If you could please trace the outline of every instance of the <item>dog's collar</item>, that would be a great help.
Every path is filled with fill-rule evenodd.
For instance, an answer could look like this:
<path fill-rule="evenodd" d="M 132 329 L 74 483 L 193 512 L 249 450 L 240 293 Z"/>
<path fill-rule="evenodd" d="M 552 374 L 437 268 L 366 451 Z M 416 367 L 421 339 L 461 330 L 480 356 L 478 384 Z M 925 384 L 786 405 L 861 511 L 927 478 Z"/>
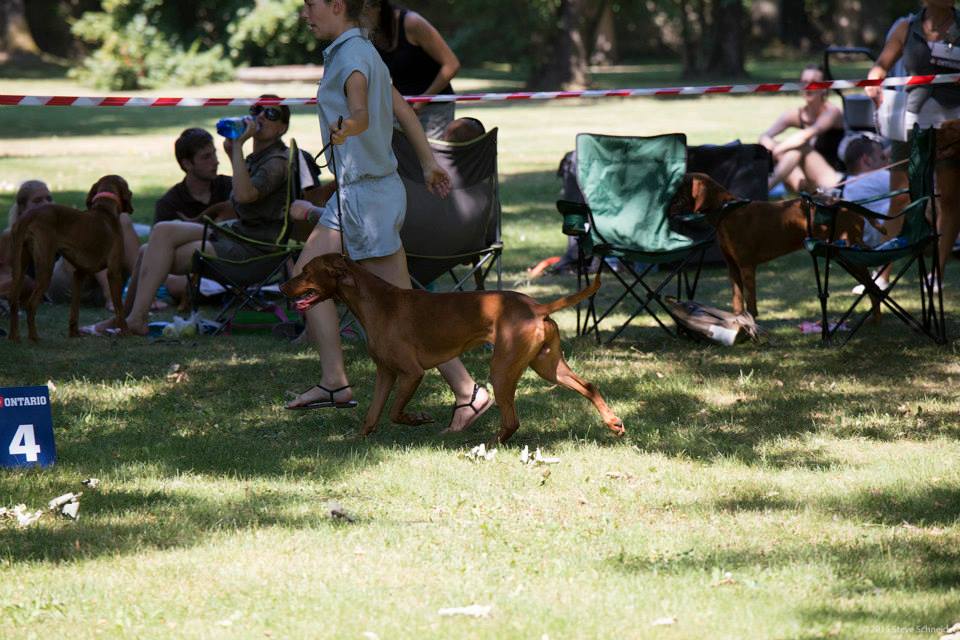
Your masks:
<path fill-rule="evenodd" d="M 96 193 L 91 199 L 91 203 L 101 198 L 108 198 L 114 201 L 122 211 L 123 203 L 121 199 L 118 195 L 111 192 L 102 191 Z"/>

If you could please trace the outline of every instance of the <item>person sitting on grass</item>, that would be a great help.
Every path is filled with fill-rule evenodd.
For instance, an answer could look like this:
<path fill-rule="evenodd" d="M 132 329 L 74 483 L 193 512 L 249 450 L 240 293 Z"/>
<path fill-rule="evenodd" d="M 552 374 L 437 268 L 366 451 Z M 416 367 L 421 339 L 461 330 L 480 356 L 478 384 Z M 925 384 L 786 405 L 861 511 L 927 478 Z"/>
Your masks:
<path fill-rule="evenodd" d="M 174 145 L 175 156 L 178 164 L 184 173 L 184 180 L 171 187 L 155 204 L 154 223 L 180 220 L 192 222 L 200 222 L 200 216 L 209 206 L 229 200 L 232 184 L 231 177 L 217 174 L 219 163 L 212 135 L 202 128 L 188 128 L 181 133 Z"/>
<path fill-rule="evenodd" d="M 0 235 L 0 298 L 7 298 L 12 287 L 12 252 L 11 229 L 19 216 L 38 206 L 53 202 L 53 197 L 46 183 L 39 180 L 27 180 L 20 185 L 17 191 L 14 203 L 9 211 L 7 227 Z M 26 298 L 33 289 L 33 279 L 26 275 L 22 289 L 22 298 Z"/>
<path fill-rule="evenodd" d="M 837 152 L 839 144 L 844 135 L 842 110 L 827 100 L 827 92 L 823 90 L 803 91 L 804 105 L 798 108 L 785 111 L 760 137 L 759 142 L 772 153 L 775 165 L 768 182 L 768 189 L 773 190 L 781 181 L 789 189 L 795 192 L 800 190 L 801 181 L 805 180 L 817 187 L 829 187 L 835 170 L 841 169 Z M 824 81 L 824 72 L 819 66 L 811 65 L 803 70 L 800 80 L 804 84 Z M 798 130 L 782 139 L 775 138 L 790 127 Z"/>
<path fill-rule="evenodd" d="M 184 174 L 184 179 L 169 189 L 155 204 L 154 224 L 167 221 L 202 222 L 201 214 L 213 205 L 228 201 L 232 187 L 231 177 L 218 174 L 219 162 L 212 135 L 202 128 L 189 128 L 181 132 L 174 145 L 175 158 Z M 170 295 L 184 303 L 188 296 L 188 281 L 185 275 L 171 275 L 166 278 L 165 286 Z M 216 220 L 221 221 L 235 217 L 231 207 L 229 213 L 217 216 Z"/>
<path fill-rule="evenodd" d="M 230 200 L 238 218 L 228 223 L 239 235 L 271 243 L 282 229 L 286 202 L 287 168 L 288 150 L 282 139 L 289 126 L 290 112 L 289 107 L 255 105 L 249 109 L 251 117 L 245 131 L 235 140 L 225 139 L 224 148 L 232 164 L 232 189 Z M 193 254 L 201 248 L 204 231 L 203 224 L 179 220 L 161 222 L 153 227 L 147 244 L 141 248 L 141 255 L 125 300 L 126 322 L 132 334 L 147 335 L 150 302 L 168 274 L 186 275 L 191 271 Z M 260 256 L 268 250 L 213 231 L 208 235 L 205 252 L 222 258 L 240 261 Z M 103 335 L 114 330 L 114 317 L 86 327 L 80 331 L 93 335 Z M 253 138 L 253 153 L 244 158 L 242 149 L 244 142 Z M 277 98 L 265 94 L 263 98 Z"/>

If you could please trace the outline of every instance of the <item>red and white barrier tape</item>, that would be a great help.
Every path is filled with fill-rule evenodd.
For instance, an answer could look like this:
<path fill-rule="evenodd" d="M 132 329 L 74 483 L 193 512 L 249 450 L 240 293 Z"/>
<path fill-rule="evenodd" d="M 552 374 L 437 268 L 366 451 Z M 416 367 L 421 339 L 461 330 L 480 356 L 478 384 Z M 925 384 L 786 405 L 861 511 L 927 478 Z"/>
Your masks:
<path fill-rule="evenodd" d="M 498 93 L 421 96 L 405 97 L 409 103 L 482 102 L 584 98 L 674 96 L 725 94 L 759 94 L 861 88 L 872 86 L 895 87 L 960 83 L 960 73 L 953 74 L 895 77 L 882 80 L 841 80 L 806 83 L 774 83 L 627 89 L 570 91 Z M 62 106 L 85 107 L 241 107 L 255 105 L 316 105 L 316 98 L 199 98 L 177 97 L 101 97 L 0 95 L 0 106 Z"/>

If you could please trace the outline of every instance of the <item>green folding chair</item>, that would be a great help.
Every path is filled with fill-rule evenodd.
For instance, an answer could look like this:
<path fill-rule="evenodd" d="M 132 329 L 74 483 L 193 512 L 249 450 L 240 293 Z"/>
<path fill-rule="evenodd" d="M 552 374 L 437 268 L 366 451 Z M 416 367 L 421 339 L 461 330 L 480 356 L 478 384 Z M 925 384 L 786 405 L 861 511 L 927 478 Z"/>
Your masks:
<path fill-rule="evenodd" d="M 686 138 L 684 134 L 669 134 L 650 137 L 625 137 L 580 133 L 576 139 L 577 161 L 577 180 L 586 203 L 559 201 L 556 206 L 563 216 L 563 233 L 579 236 L 578 283 L 586 283 L 588 267 L 596 256 L 600 271 L 608 272 L 624 291 L 602 311 L 597 296 L 591 298 L 582 322 L 578 308 L 577 333 L 584 336 L 592 331 L 600 343 L 600 326 L 623 302 L 637 304 L 628 318 L 606 342 L 614 341 L 641 313 L 647 312 L 665 332 L 673 336 L 679 334 L 664 323 L 657 311 L 672 316 L 663 299 L 665 289 L 675 281 L 677 298 L 693 299 L 700 276 L 704 254 L 712 241 L 712 230 L 706 238 L 693 239 L 671 228 L 668 208 L 686 173 Z"/>
<path fill-rule="evenodd" d="M 229 225 L 219 224 L 204 216 L 204 234 L 201 246 L 193 255 L 193 270 L 191 274 L 191 292 L 194 312 L 198 310 L 200 299 L 200 282 L 202 277 L 220 283 L 226 290 L 222 304 L 214 320 L 221 327 L 218 332 L 228 329 L 230 324 L 241 310 L 249 310 L 271 314 L 279 321 L 284 320 L 286 315 L 278 302 L 280 295 L 270 295 L 264 291 L 265 286 L 282 282 L 286 277 L 287 262 L 296 258 L 302 248 L 301 244 L 290 238 L 291 227 L 289 213 L 290 203 L 301 196 L 300 165 L 300 152 L 295 140 L 290 140 L 287 170 L 287 190 L 283 216 L 284 222 L 275 240 L 268 242 L 246 237 L 232 230 Z M 228 259 L 206 252 L 207 233 L 215 229 L 219 233 L 255 247 L 261 252 L 259 256 L 243 260 Z"/>
<path fill-rule="evenodd" d="M 812 257 L 822 315 L 821 341 L 825 344 L 831 343 L 864 300 L 870 300 L 871 294 L 896 317 L 908 326 L 939 344 L 945 344 L 947 340 L 941 288 L 934 285 L 943 279 L 939 267 L 936 199 L 934 195 L 934 177 L 936 157 L 936 130 L 915 127 L 909 162 L 909 189 L 884 195 L 866 202 L 836 201 L 824 204 L 805 194 L 808 210 L 808 237 L 805 244 Z M 899 236 L 872 249 L 856 247 L 836 238 L 836 220 L 840 210 L 844 209 L 877 220 L 905 219 Z M 864 290 L 834 323 L 829 321 L 828 301 L 830 296 L 831 268 L 833 264 L 838 265 L 864 286 Z M 917 281 L 913 285 L 920 298 L 920 314 L 918 319 L 892 297 L 910 286 L 897 286 L 915 264 Z M 894 196 L 909 190 L 911 202 L 903 211 L 893 216 L 879 214 L 861 205 L 877 200 Z M 869 273 L 869 267 L 879 271 L 893 262 L 895 274 L 886 289 L 880 289 Z M 840 344 L 845 344 L 856 332 L 870 315 L 868 310 L 853 324 Z M 830 233 L 825 240 L 813 239 L 812 225 L 824 225 Z"/>

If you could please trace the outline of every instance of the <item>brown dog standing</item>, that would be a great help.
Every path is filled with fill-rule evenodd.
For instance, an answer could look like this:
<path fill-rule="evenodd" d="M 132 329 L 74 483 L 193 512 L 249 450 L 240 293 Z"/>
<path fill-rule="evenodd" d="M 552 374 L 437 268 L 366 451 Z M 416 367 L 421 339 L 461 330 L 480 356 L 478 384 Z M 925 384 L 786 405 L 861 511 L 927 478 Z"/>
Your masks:
<path fill-rule="evenodd" d="M 558 327 L 548 314 L 573 305 L 595 293 L 600 284 L 599 275 L 591 286 L 577 293 L 546 304 L 541 304 L 521 293 L 492 291 L 440 293 L 400 289 L 379 278 L 352 261 L 337 254 L 326 254 L 307 262 L 301 274 L 280 286 L 285 296 L 297 299 L 296 306 L 301 312 L 330 297 L 343 301 L 366 330 L 368 350 L 377 367 L 374 395 L 360 434 L 367 435 L 375 430 L 391 390 L 396 383 L 398 390 L 390 415 L 392 422 L 403 424 L 422 424 L 430 420 L 403 411 L 420 383 L 425 371 L 487 342 L 495 344 L 489 374 L 501 414 L 501 427 L 496 440 L 503 443 L 518 429 L 519 422 L 515 408 L 515 395 L 518 381 L 528 365 L 544 379 L 576 391 L 592 402 L 608 427 L 618 435 L 625 433 L 622 421 L 610 410 L 595 387 L 575 374 L 562 357 Z"/>
<path fill-rule="evenodd" d="M 86 200 L 87 211 L 83 212 L 73 208 L 55 204 L 44 205 L 30 211 L 16 222 L 12 230 L 13 287 L 10 298 L 11 307 L 10 340 L 19 340 L 18 318 L 20 290 L 27 260 L 33 259 L 36 281 L 35 288 L 26 303 L 29 338 L 35 342 L 38 338 L 35 319 L 36 310 L 49 284 L 57 252 L 61 253 L 75 268 L 69 324 L 69 336 L 79 337 L 78 320 L 82 278 L 106 269 L 118 327 L 123 333 L 127 330 L 121 299 L 123 279 L 123 240 L 118 216 L 121 212 L 132 213 L 132 195 L 126 181 L 120 176 L 108 175 L 101 178 L 91 187 Z"/>
<path fill-rule="evenodd" d="M 706 174 L 689 173 L 685 177 L 682 185 L 671 206 L 671 212 L 705 212 L 708 221 L 716 228 L 717 240 L 727 265 L 732 289 L 732 310 L 736 315 L 746 310 L 757 318 L 756 289 L 756 266 L 803 248 L 804 239 L 808 237 L 807 211 L 804 202 L 800 199 L 772 202 L 749 202 L 725 211 L 722 204 L 739 200 Z M 864 217 L 841 208 L 837 217 L 836 240 L 841 238 L 854 245 L 862 243 Z M 827 239 L 830 233 L 826 225 L 813 225 L 813 234 L 816 238 Z M 879 317 L 879 306 L 874 300 L 874 315 Z"/>

